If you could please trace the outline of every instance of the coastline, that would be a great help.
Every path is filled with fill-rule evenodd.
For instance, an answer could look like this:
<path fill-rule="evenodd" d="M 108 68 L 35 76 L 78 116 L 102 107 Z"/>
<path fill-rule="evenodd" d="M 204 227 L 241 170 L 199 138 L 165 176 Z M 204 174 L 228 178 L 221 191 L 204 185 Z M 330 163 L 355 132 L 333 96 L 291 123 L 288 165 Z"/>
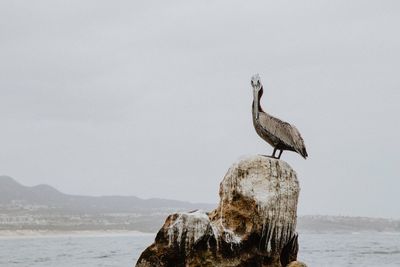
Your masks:
<path fill-rule="evenodd" d="M 153 235 L 155 237 L 156 233 L 151 233 L 136 231 L 114 230 L 107 230 L 101 231 L 97 230 L 65 231 L 36 230 L 0 230 L 0 240 L 5 239 L 13 239 L 36 238 L 53 238 L 66 237 L 64 238 L 73 237 L 98 237 L 121 236 L 149 236 Z"/>

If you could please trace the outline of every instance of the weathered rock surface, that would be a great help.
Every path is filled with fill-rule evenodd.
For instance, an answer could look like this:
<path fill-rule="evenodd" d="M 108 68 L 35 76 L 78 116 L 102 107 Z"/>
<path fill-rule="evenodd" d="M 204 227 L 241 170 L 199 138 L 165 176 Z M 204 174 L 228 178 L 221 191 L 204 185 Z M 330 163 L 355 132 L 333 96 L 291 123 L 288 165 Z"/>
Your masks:
<path fill-rule="evenodd" d="M 155 242 L 142 253 L 136 266 L 140 267 L 159 266 L 285 266 L 296 260 L 298 250 L 297 233 L 295 233 L 297 204 L 300 189 L 296 175 L 293 169 L 284 161 L 261 156 L 253 156 L 241 160 L 234 164 L 228 171 L 220 185 L 220 202 L 218 207 L 212 212 L 195 211 L 186 213 L 178 213 L 169 215 L 156 237 Z"/>

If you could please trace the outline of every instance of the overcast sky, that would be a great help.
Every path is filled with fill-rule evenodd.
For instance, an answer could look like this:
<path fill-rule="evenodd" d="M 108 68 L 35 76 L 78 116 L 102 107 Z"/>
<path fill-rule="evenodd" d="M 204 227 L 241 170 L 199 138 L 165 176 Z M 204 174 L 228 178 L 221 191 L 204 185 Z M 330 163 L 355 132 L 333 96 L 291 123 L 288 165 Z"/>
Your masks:
<path fill-rule="evenodd" d="M 297 171 L 302 190 L 299 205 L 299 214 L 320 214 L 374 216 L 400 218 L 399 138 L 400 134 L 400 1 L 188 1 L 3 1 L 0 6 L 0 174 L 10 175 L 25 185 L 49 184 L 66 193 L 96 195 L 134 195 L 145 198 L 158 197 L 199 202 L 217 202 L 220 182 L 230 165 L 243 155 L 270 154 L 273 149 L 256 135 L 251 119 L 252 91 L 249 78 L 255 73 L 260 73 L 264 86 L 263 108 L 269 113 L 296 125 L 304 137 L 309 155 L 307 161 L 292 152 L 284 152 L 282 158 Z"/>

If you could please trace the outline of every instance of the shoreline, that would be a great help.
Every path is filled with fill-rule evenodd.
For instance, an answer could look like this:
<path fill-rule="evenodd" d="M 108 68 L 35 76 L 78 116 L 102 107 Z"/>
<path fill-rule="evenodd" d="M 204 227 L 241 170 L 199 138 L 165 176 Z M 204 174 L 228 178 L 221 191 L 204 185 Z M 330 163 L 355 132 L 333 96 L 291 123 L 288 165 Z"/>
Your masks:
<path fill-rule="evenodd" d="M 76 237 L 98 237 L 121 236 L 154 236 L 155 238 L 156 233 L 151 233 L 136 231 L 114 230 L 106 230 L 102 231 L 96 230 L 91 231 L 91 230 L 66 231 L 61 231 L 39 230 L 0 230 L 0 240 L 5 239 L 12 239 L 35 238 L 43 238 Z"/>

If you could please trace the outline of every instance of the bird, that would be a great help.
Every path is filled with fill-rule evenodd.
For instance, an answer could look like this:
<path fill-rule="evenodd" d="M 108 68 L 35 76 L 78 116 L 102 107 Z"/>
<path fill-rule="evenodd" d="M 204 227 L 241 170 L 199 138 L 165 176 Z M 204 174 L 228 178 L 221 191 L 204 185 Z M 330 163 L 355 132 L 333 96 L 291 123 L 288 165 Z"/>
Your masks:
<path fill-rule="evenodd" d="M 261 107 L 260 100 L 263 94 L 263 86 L 259 74 L 254 74 L 251 79 L 251 84 L 253 88 L 253 97 L 252 110 L 253 124 L 258 135 L 264 140 L 271 145 L 274 149 L 271 157 L 274 158 L 280 159 L 283 151 L 286 150 L 295 152 L 301 155 L 305 160 L 308 156 L 307 151 L 302 136 L 295 126 L 281 120 L 265 112 Z M 278 149 L 279 151 L 279 155 L 275 156 Z"/>

